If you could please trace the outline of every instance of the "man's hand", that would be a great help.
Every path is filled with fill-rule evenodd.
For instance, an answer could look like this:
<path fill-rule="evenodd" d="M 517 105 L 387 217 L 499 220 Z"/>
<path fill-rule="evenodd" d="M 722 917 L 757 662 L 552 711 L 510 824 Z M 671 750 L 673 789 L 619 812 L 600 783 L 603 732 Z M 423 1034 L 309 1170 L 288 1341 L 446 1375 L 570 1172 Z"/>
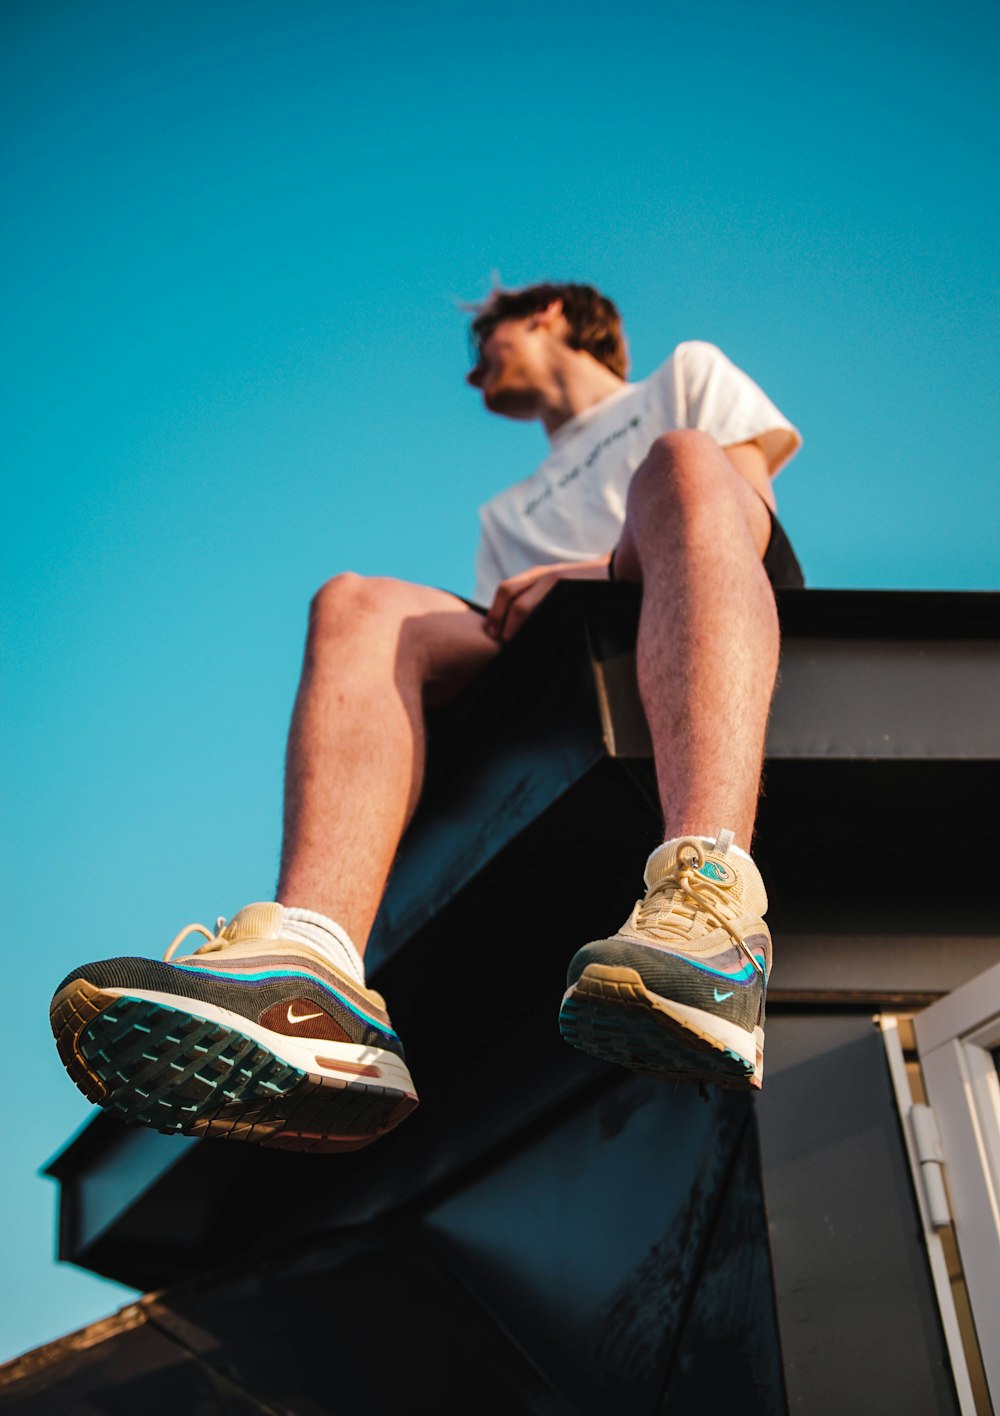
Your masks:
<path fill-rule="evenodd" d="M 503 581 L 498 587 L 486 617 L 485 626 L 487 634 L 502 643 L 507 643 L 560 579 L 607 579 L 611 552 L 593 560 L 552 564 L 538 566 Z"/>

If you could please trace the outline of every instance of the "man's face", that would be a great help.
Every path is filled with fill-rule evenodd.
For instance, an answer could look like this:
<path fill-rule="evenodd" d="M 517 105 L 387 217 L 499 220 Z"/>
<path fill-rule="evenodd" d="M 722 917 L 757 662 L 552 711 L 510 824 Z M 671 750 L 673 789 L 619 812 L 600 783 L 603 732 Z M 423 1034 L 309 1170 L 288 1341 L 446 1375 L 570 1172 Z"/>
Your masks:
<path fill-rule="evenodd" d="M 529 420 L 538 417 L 547 368 L 546 357 L 547 341 L 552 336 L 536 316 L 504 320 L 498 323 L 480 345 L 480 360 L 467 377 L 468 384 L 481 390 L 486 407 L 491 411 L 515 419 Z"/>

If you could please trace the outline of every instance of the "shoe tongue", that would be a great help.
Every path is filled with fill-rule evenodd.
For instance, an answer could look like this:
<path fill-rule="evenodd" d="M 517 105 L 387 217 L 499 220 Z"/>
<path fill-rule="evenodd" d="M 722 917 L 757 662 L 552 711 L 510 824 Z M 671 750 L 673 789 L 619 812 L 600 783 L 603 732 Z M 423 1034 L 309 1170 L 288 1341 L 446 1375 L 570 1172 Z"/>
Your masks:
<path fill-rule="evenodd" d="M 285 911 L 280 903 L 268 902 L 248 905 L 238 912 L 222 931 L 222 936 L 229 941 L 237 943 L 250 939 L 269 939 L 279 936 Z"/>
<path fill-rule="evenodd" d="M 742 906 L 756 914 L 763 914 L 767 907 L 766 893 L 760 875 L 753 861 L 744 855 L 727 850 L 718 850 L 703 841 L 698 841 L 704 856 L 703 864 L 694 872 L 696 876 L 724 891 L 734 908 Z M 652 853 L 647 863 L 645 874 L 646 886 L 651 889 L 672 874 L 677 864 L 679 850 L 685 864 L 694 857 L 689 838 L 679 838 L 667 842 Z"/>
<path fill-rule="evenodd" d="M 665 843 L 652 852 L 648 860 L 645 871 L 645 881 L 648 888 L 653 888 L 673 873 L 678 861 L 678 855 L 682 854 L 685 864 L 693 859 L 693 852 L 690 842 L 691 838 L 676 838 Z M 716 860 L 721 864 L 722 856 L 711 852 L 705 842 L 698 842 L 705 857 L 705 865 L 711 860 Z M 717 871 L 712 870 L 706 878 L 715 879 Z M 726 869 L 725 874 L 729 877 L 733 872 Z"/>

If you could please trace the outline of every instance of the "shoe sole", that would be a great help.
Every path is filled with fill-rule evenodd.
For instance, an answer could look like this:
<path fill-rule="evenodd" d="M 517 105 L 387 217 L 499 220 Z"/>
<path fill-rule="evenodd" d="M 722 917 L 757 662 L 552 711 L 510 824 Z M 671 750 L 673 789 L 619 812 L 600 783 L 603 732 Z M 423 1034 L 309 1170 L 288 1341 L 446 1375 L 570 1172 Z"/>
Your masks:
<path fill-rule="evenodd" d="M 559 1016 L 560 1031 L 568 1044 L 627 1069 L 662 1078 L 739 1089 L 760 1088 L 762 1081 L 763 1028 L 757 1027 L 752 1033 L 706 1011 L 670 1000 L 648 991 L 638 971 L 627 967 L 590 964 L 565 994 Z"/>
<path fill-rule="evenodd" d="M 50 1017 L 60 1056 L 74 1081 L 89 1100 L 130 1124 L 149 1126 L 164 1133 L 249 1141 L 271 1148 L 327 1153 L 361 1149 L 395 1127 L 419 1102 L 405 1064 L 395 1053 L 372 1047 L 279 1035 L 213 1005 L 199 1003 L 197 1013 L 186 1008 L 181 998 L 144 991 L 101 990 L 80 977 L 66 985 L 53 1000 Z"/>

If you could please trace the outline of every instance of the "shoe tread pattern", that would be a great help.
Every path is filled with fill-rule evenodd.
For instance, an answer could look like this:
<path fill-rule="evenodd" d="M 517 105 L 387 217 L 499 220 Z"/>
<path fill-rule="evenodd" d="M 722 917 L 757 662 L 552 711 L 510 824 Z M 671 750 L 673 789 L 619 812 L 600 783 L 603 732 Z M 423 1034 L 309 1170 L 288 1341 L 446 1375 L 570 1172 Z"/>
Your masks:
<path fill-rule="evenodd" d="M 320 1076 L 290 1065 L 256 1041 L 234 1029 L 148 1000 L 106 994 L 81 979 L 57 996 L 51 1021 L 63 1063 L 87 1098 L 129 1124 L 146 1125 L 165 1133 L 247 1140 L 272 1148 L 325 1152 L 359 1149 L 383 1135 L 414 1108 L 417 1101 L 399 1089 Z"/>
<path fill-rule="evenodd" d="M 562 1005 L 559 1018 L 560 1033 L 568 1043 L 607 1062 L 657 1078 L 746 1090 L 760 1085 L 745 1059 L 713 1039 L 696 1032 L 654 1006 L 653 998 L 634 969 L 617 968 L 618 978 L 601 977 L 599 970 L 585 971 L 571 988 Z"/>

